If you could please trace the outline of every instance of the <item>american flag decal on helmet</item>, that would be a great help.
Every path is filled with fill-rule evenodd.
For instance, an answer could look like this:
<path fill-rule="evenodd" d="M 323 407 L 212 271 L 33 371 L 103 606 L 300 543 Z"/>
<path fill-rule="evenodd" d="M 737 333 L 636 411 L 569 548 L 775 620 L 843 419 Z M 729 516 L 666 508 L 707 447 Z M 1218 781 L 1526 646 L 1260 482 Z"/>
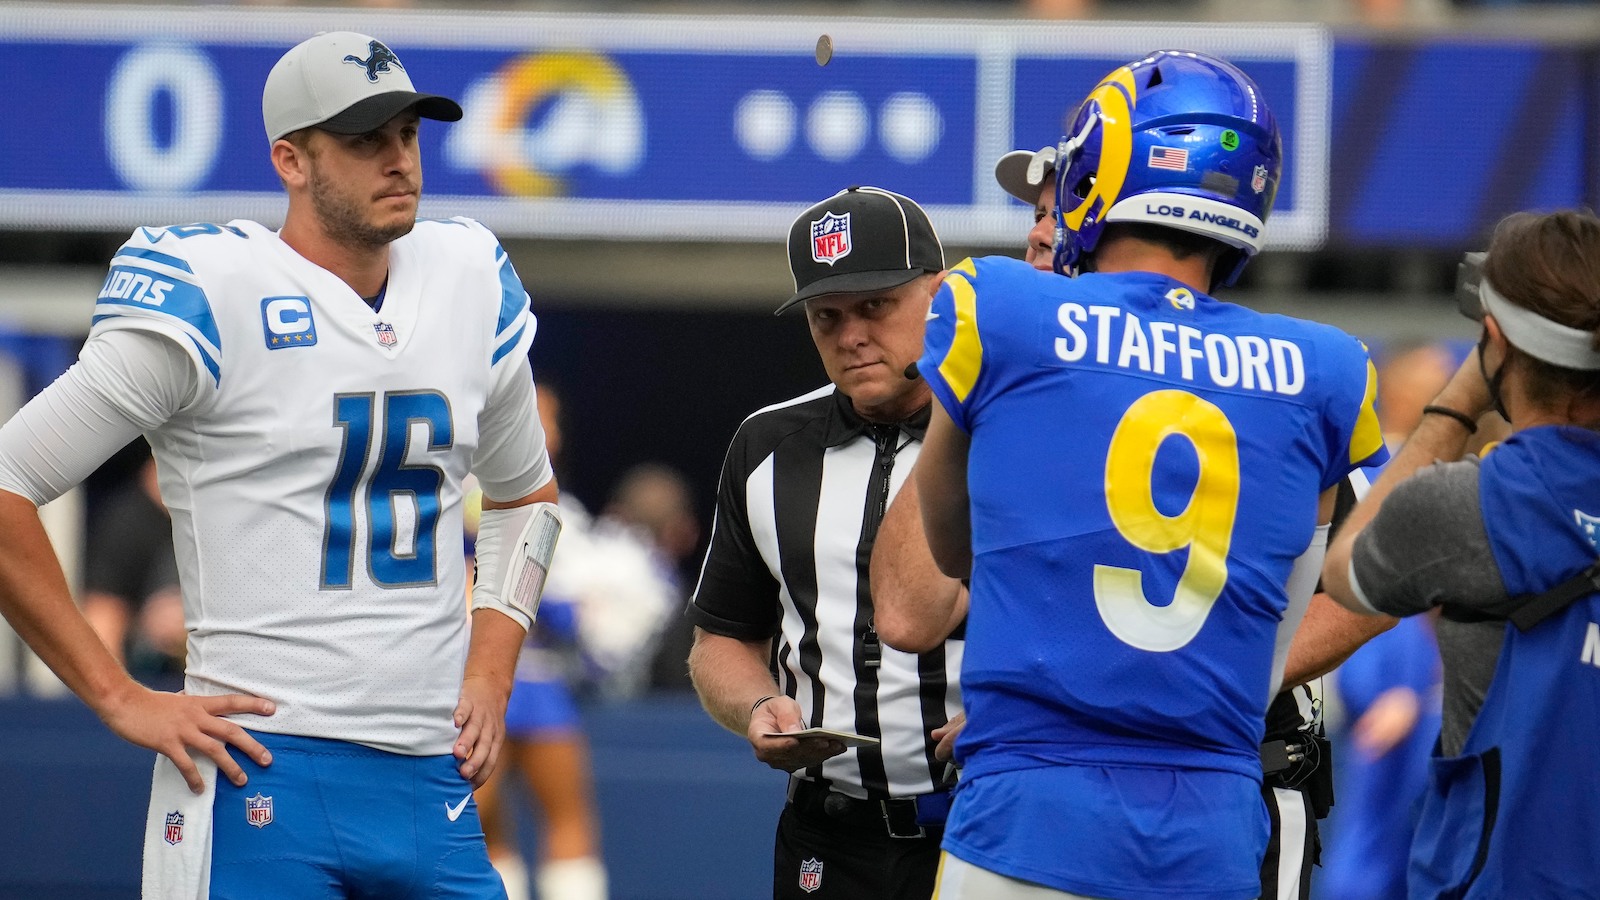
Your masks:
<path fill-rule="evenodd" d="M 1149 151 L 1148 166 L 1152 168 L 1167 169 L 1177 171 L 1188 171 L 1188 149 L 1159 146 L 1152 146 Z"/>

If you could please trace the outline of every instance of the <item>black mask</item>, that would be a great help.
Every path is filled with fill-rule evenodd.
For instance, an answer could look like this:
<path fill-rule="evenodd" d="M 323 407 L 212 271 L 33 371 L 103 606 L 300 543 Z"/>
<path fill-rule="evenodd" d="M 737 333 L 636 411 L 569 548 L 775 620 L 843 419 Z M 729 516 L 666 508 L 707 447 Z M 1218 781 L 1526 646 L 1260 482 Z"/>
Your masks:
<path fill-rule="evenodd" d="M 1501 393 L 1501 385 L 1509 358 L 1509 347 L 1507 357 L 1493 376 L 1488 373 L 1485 360 L 1488 340 L 1487 328 L 1482 333 L 1478 345 L 1480 372 L 1486 383 L 1495 411 L 1509 422 L 1511 418 L 1504 405 Z"/>

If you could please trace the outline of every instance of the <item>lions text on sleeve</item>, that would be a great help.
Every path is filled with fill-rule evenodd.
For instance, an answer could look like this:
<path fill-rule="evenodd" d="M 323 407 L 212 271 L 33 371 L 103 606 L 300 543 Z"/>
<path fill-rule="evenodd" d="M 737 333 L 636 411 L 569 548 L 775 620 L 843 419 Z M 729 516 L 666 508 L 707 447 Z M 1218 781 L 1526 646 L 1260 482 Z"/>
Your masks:
<path fill-rule="evenodd" d="M 187 691 L 198 694 L 245 693 L 269 697 L 279 708 L 273 717 L 239 717 L 242 725 L 264 731 L 347 740 L 406 754 L 448 754 L 456 733 L 451 718 L 466 652 L 465 578 L 460 515 L 461 487 L 480 442 L 478 422 L 501 370 L 525 357 L 536 329 L 527 296 L 494 236 L 469 219 L 425 220 L 393 244 L 384 299 L 376 311 L 336 276 L 302 258 L 270 230 L 252 222 L 138 229 L 117 254 L 96 305 L 93 332 L 133 327 L 163 334 L 188 351 L 203 386 L 179 414 L 149 434 L 172 518 L 189 632 Z"/>

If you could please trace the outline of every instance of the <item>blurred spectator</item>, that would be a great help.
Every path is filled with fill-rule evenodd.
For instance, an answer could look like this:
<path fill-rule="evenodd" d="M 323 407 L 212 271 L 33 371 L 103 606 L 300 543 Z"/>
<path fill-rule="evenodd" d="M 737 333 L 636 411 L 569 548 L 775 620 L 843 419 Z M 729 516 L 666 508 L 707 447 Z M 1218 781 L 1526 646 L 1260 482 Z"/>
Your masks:
<path fill-rule="evenodd" d="M 677 470 L 664 464 L 647 462 L 637 465 L 625 472 L 612 494 L 602 514 L 605 518 L 640 528 L 649 536 L 654 545 L 675 565 L 683 560 L 696 558 L 700 534 L 700 526 L 694 515 L 690 488 L 686 478 Z"/>
<path fill-rule="evenodd" d="M 1427 785 L 1427 761 L 1441 723 L 1441 664 L 1430 621 L 1419 617 L 1404 619 L 1357 650 L 1334 674 L 1335 689 L 1345 711 L 1343 737 L 1338 745 L 1345 751 L 1338 760 L 1336 821 L 1325 857 L 1321 890 L 1326 896 L 1352 900 L 1377 900 L 1405 896 L 1405 873 L 1415 818 L 1413 806 Z M 1378 374 L 1377 413 L 1385 442 L 1394 452 L 1418 424 L 1424 406 L 1433 401 L 1460 364 L 1464 351 L 1440 342 L 1401 343 L 1383 355 Z"/>
<path fill-rule="evenodd" d="M 1429 757 L 1441 725 L 1441 665 L 1430 616 L 1403 618 L 1392 629 L 1373 638 L 1339 668 L 1336 685 L 1350 723 L 1338 766 L 1336 827 L 1327 849 L 1319 890 L 1323 896 L 1345 900 L 1383 900 L 1406 896 L 1405 877 L 1415 820 L 1414 805 L 1427 785 Z"/>
<path fill-rule="evenodd" d="M 1470 341 L 1454 340 L 1442 342 L 1419 342 L 1401 343 L 1381 355 L 1376 408 L 1385 442 L 1392 451 L 1398 449 L 1420 420 L 1423 407 L 1433 400 L 1473 347 Z M 1505 438 L 1510 433 L 1509 424 L 1497 415 L 1486 416 L 1469 442 L 1467 453 L 1478 453 L 1483 446 Z"/>
<path fill-rule="evenodd" d="M 672 581 L 674 609 L 657 641 L 648 676 L 648 686 L 655 690 L 692 690 L 687 668 L 687 657 L 693 641 L 693 627 L 680 612 L 685 600 L 684 565 L 698 556 L 701 529 L 693 510 L 692 493 L 685 477 L 675 469 L 660 463 L 642 463 L 628 470 L 615 488 L 603 513 L 603 520 L 632 528 L 648 540 L 656 553 L 656 564 L 663 578 Z"/>
<path fill-rule="evenodd" d="M 1097 5 L 1096 0 L 1024 0 L 1023 6 L 1029 16 L 1044 19 L 1079 19 L 1091 17 Z"/>
<path fill-rule="evenodd" d="M 1423 407 L 1433 400 L 1455 371 L 1462 356 L 1443 343 L 1435 342 L 1400 343 L 1384 354 L 1379 374 L 1376 406 L 1384 441 L 1394 451 L 1414 429 L 1421 417 Z"/>
<path fill-rule="evenodd" d="M 108 648 L 140 681 L 160 687 L 181 686 L 187 636 L 173 545 L 171 520 L 160 498 L 156 464 L 146 448 L 144 458 L 133 479 L 110 497 L 88 524 L 82 611 Z"/>
<path fill-rule="evenodd" d="M 630 526 L 592 518 L 570 491 L 562 491 L 563 525 L 539 612 L 522 652 L 507 712 L 506 754 L 530 791 L 542 816 L 541 857 L 534 883 L 540 900 L 603 900 L 607 894 L 607 876 L 601 860 L 598 818 L 588 746 L 582 728 L 578 699 L 580 692 L 615 697 L 636 693 L 643 687 L 654 641 L 667 617 L 677 608 L 677 583 L 658 564 L 654 549 Z M 529 882 L 506 800 L 506 785 L 519 783 L 497 776 L 476 793 L 492 859 L 506 884 L 511 900 L 526 900 Z M 548 449 L 559 476 L 562 458 L 561 398 L 548 384 L 537 387 L 539 411 Z"/>

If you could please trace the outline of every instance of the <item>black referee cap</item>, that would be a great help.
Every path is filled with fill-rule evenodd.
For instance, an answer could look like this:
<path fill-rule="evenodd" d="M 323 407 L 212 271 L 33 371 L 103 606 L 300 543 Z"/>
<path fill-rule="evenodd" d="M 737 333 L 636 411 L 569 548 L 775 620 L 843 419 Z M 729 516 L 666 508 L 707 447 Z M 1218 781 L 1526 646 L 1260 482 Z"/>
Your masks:
<path fill-rule="evenodd" d="M 791 225 L 788 241 L 788 256 L 797 292 L 776 310 L 778 314 L 808 299 L 832 294 L 887 290 L 906 283 L 923 274 L 940 272 L 944 267 L 943 248 L 925 212 L 908 197 L 874 187 L 854 186 L 806 210 Z"/>

